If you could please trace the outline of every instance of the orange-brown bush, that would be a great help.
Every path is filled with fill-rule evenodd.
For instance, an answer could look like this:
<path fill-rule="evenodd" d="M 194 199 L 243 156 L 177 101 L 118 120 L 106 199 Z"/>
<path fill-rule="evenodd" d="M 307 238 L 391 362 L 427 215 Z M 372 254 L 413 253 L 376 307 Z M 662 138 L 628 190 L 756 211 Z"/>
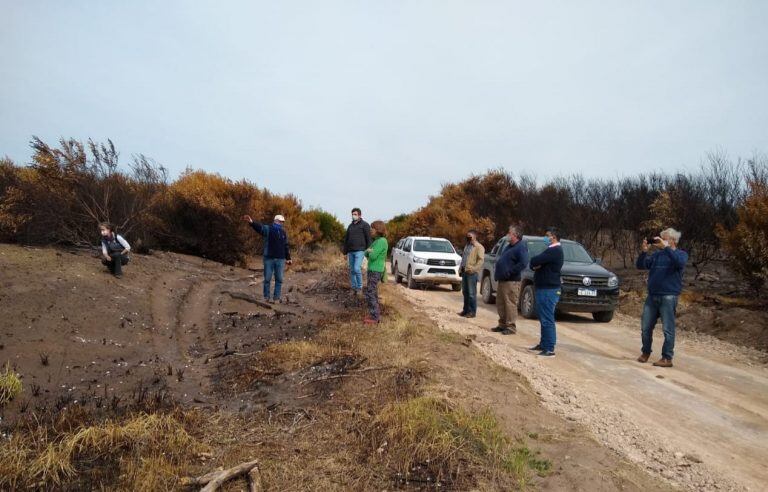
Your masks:
<path fill-rule="evenodd" d="M 750 192 L 744 203 L 738 210 L 739 222 L 732 230 L 728 230 L 723 227 L 719 227 L 718 234 L 723 242 L 725 250 L 729 255 L 729 261 L 733 269 L 747 281 L 753 289 L 759 292 L 768 280 L 768 183 L 752 182 L 750 186 Z"/>
<path fill-rule="evenodd" d="M 92 245 L 98 239 L 97 223 L 104 221 L 112 222 L 138 248 L 158 247 L 201 256 L 231 264 L 242 263 L 246 255 L 261 253 L 262 239 L 239 218 L 246 213 L 260 221 L 269 222 L 278 213 L 284 215 L 291 245 L 299 248 L 319 242 L 324 239 L 316 211 L 304 211 L 299 200 L 293 195 L 275 195 L 246 181 L 234 182 L 217 174 L 187 170 L 174 182 L 168 183 L 166 169 L 141 155 L 135 156 L 127 170 L 119 167 L 119 155 L 111 141 L 100 145 L 90 141 L 86 145 L 74 140 L 60 140 L 60 148 L 53 148 L 36 137 L 30 142 L 34 152 L 31 166 L 17 166 L 8 159 L 0 160 L 0 240 L 36 244 Z"/>

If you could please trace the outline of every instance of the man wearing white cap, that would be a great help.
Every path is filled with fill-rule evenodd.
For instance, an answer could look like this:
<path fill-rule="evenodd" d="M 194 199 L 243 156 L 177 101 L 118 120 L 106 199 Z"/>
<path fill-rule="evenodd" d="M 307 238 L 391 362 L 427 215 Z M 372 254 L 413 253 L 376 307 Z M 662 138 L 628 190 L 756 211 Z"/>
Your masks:
<path fill-rule="evenodd" d="M 254 230 L 261 234 L 264 238 L 264 250 L 263 254 L 264 270 L 264 278 L 263 291 L 264 297 L 267 302 L 280 302 L 281 298 L 281 291 L 285 264 L 291 264 L 288 240 L 287 235 L 283 226 L 285 219 L 282 215 L 276 215 L 271 225 L 263 224 L 256 222 L 248 215 L 244 215 L 243 219 L 251 224 Z M 275 279 L 274 292 L 270 297 L 270 286 L 273 275 Z"/>

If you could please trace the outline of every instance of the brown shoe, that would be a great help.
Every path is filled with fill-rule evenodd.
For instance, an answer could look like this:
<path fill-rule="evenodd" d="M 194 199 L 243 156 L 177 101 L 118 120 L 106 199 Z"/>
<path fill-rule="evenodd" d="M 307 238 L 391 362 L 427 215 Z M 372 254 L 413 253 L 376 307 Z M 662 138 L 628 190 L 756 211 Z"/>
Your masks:
<path fill-rule="evenodd" d="M 650 354 L 643 353 L 642 355 L 638 357 L 637 361 L 641 363 L 645 363 L 649 360 Z"/>
<path fill-rule="evenodd" d="M 672 360 L 670 359 L 662 358 L 658 361 L 653 363 L 653 366 L 662 367 L 673 367 Z"/>

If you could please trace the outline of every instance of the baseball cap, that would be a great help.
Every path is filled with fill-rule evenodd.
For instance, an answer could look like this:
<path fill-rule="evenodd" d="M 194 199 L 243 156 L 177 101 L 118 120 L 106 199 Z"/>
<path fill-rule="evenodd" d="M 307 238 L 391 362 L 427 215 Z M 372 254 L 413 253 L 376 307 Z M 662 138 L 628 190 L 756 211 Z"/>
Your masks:
<path fill-rule="evenodd" d="M 275 221 L 285 222 L 285 219 L 283 215 L 277 214 L 274 218 Z"/>

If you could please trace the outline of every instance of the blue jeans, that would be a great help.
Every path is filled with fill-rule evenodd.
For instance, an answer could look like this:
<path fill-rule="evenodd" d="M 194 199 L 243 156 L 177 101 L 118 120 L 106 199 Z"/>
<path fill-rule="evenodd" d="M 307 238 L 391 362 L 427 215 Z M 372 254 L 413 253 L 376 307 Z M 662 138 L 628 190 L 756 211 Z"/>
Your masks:
<path fill-rule="evenodd" d="M 362 265 L 365 254 L 364 251 L 356 251 L 348 253 L 349 272 L 351 288 L 356 291 L 362 290 L 363 286 Z"/>
<path fill-rule="evenodd" d="M 559 300 L 561 292 L 561 288 L 537 288 L 535 291 L 535 298 L 536 308 L 540 322 L 540 343 L 542 350 L 554 352 L 556 341 L 555 308 Z"/>
<path fill-rule="evenodd" d="M 678 300 L 678 296 L 674 295 L 666 295 L 660 296 L 648 295 L 645 302 L 642 315 L 641 322 L 642 354 L 650 354 L 652 351 L 652 336 L 654 328 L 659 317 L 661 318 L 664 337 L 664 342 L 662 348 L 662 357 L 671 360 L 674 354 L 675 332 L 675 313 Z"/>
<path fill-rule="evenodd" d="M 270 286 L 273 275 L 275 279 L 274 293 L 273 298 L 276 299 L 280 299 L 285 265 L 285 259 L 271 258 L 264 258 L 264 275 L 263 294 L 265 299 L 270 300 Z"/>
<path fill-rule="evenodd" d="M 462 284 L 463 302 L 464 300 L 462 311 L 465 314 L 476 314 L 477 306 L 477 298 L 476 300 L 478 273 L 468 274 L 470 273 L 462 273 Z"/>

